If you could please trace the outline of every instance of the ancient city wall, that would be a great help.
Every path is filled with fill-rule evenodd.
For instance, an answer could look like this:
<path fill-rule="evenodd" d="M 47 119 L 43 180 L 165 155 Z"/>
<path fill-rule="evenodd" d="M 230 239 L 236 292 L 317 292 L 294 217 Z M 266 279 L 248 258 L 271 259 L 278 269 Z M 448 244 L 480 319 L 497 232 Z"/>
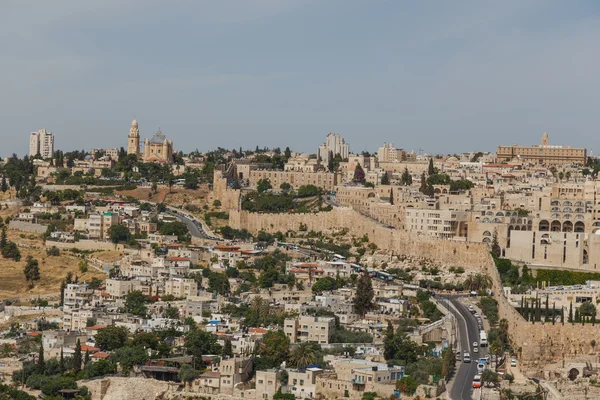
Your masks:
<path fill-rule="evenodd" d="M 242 211 L 231 211 L 229 222 L 232 227 L 238 229 L 244 228 L 254 234 L 262 230 L 272 233 L 279 231 L 284 232 L 289 230 L 298 231 L 302 223 L 308 230 L 323 231 L 347 228 L 357 237 L 365 235 L 381 249 L 388 250 L 401 254 L 427 258 L 441 265 L 463 266 L 468 272 L 486 272 L 492 279 L 494 296 L 498 302 L 499 316 L 508 321 L 510 338 L 516 351 L 520 349 L 520 361 L 525 371 L 533 375 L 541 375 L 546 364 L 594 352 L 593 339 L 598 343 L 596 347 L 600 348 L 600 327 L 591 325 L 571 324 L 547 324 L 527 322 L 510 304 L 504 295 L 501 280 L 487 246 L 483 244 L 444 240 L 437 240 L 421 236 L 412 235 L 404 231 L 390 229 L 348 208 L 337 208 L 332 211 L 312 214 L 261 214 Z"/>
<path fill-rule="evenodd" d="M 274 233 L 278 231 L 285 232 L 292 230 L 298 232 L 301 225 L 305 225 L 307 230 L 324 231 L 347 228 L 356 238 L 367 234 L 370 241 L 376 244 L 381 249 L 388 250 L 400 254 L 427 258 L 441 265 L 459 265 L 470 271 L 479 272 L 484 271 L 489 260 L 487 247 L 483 244 L 454 241 L 435 241 L 423 236 L 413 235 L 407 232 L 388 228 L 368 218 L 349 208 L 336 208 L 329 212 L 298 214 L 270 214 L 250 213 L 246 211 L 230 211 L 229 223 L 231 227 L 238 229 L 244 228 L 254 234 L 262 230 L 267 232 Z"/>

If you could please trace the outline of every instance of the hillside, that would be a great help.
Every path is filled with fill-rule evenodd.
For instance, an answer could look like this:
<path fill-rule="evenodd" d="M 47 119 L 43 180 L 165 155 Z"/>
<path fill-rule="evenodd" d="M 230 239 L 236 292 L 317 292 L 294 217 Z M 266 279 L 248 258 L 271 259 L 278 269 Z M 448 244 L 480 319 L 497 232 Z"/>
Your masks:
<path fill-rule="evenodd" d="M 48 256 L 41 238 L 37 235 L 13 231 L 8 231 L 8 239 L 18 244 L 22 257 L 18 263 L 11 259 L 3 259 L 0 255 L 0 300 L 20 296 L 56 293 L 60 291 L 60 284 L 69 271 L 78 275 L 80 280 L 90 280 L 94 277 L 104 279 L 106 275 L 89 266 L 88 273 L 82 274 L 79 270 L 79 264 L 80 258 L 68 251 L 63 252 L 58 256 Z M 28 255 L 38 259 L 41 278 L 31 290 L 24 278 L 23 271 Z"/>

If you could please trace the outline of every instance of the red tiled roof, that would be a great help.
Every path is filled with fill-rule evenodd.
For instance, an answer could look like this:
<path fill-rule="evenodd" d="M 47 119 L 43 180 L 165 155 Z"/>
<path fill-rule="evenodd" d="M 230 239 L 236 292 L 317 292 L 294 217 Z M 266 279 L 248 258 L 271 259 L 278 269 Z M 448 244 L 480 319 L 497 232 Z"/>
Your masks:
<path fill-rule="evenodd" d="M 168 257 L 167 256 L 166 261 L 190 261 L 189 258 L 185 257 Z"/>
<path fill-rule="evenodd" d="M 241 248 L 238 246 L 218 245 L 217 245 L 213 247 L 215 248 L 213 249 L 218 250 L 229 250 L 231 251 L 238 250 Z"/>
<path fill-rule="evenodd" d="M 105 359 L 109 357 L 109 354 L 105 352 L 96 352 L 95 354 L 91 355 L 91 358 L 98 359 Z"/>
<path fill-rule="evenodd" d="M 201 377 L 218 378 L 220 377 L 220 372 L 213 371 L 209 371 L 202 374 Z"/>
<path fill-rule="evenodd" d="M 38 331 L 31 331 L 33 332 L 29 332 L 28 331 L 27 336 L 34 337 L 41 335 L 42 333 Z"/>
<path fill-rule="evenodd" d="M 81 344 L 81 351 L 83 352 L 87 351 L 91 353 L 100 351 L 100 348 L 86 345 L 87 344 L 83 344 L 82 346 Z"/>
<path fill-rule="evenodd" d="M 86 330 L 97 330 L 102 329 L 107 327 L 103 325 L 95 325 L 93 326 L 86 327 Z"/>

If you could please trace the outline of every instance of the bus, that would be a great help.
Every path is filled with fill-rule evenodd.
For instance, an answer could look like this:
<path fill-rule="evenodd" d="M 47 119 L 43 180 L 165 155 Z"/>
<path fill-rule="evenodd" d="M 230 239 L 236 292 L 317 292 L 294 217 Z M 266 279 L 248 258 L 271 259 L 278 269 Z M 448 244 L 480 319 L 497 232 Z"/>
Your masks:
<path fill-rule="evenodd" d="M 486 332 L 483 330 L 481 330 L 480 333 L 480 347 L 487 347 L 488 345 Z"/>

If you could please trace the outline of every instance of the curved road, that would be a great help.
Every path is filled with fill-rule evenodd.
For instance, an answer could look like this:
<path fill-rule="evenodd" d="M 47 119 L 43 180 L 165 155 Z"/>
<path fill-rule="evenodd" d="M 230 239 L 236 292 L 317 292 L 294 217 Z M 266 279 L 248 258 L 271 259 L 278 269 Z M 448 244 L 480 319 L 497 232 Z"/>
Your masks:
<path fill-rule="evenodd" d="M 477 362 L 478 358 L 483 357 L 487 354 L 487 347 L 479 348 L 479 353 L 472 353 L 472 342 L 479 342 L 479 328 L 476 318 L 469 311 L 465 305 L 459 301 L 457 296 L 444 296 L 443 298 L 449 300 L 454 307 L 449 307 L 450 312 L 455 316 L 458 323 L 460 334 L 460 343 L 461 361 L 466 350 L 471 354 L 471 363 L 458 362 L 450 392 L 450 399 L 456 399 L 469 400 L 473 398 L 472 381 L 477 372 Z"/>

